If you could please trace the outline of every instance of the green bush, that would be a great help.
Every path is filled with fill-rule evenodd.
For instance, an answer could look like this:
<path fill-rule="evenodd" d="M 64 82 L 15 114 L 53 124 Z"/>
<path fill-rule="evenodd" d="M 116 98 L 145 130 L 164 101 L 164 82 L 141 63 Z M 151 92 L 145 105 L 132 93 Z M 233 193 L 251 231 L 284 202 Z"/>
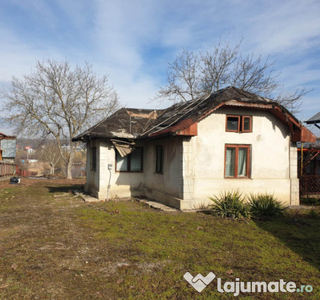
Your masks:
<path fill-rule="evenodd" d="M 225 192 L 224 194 L 220 194 L 220 196 L 208 197 L 214 204 L 210 205 L 212 213 L 217 216 L 224 218 L 232 218 L 236 219 L 249 218 L 250 216 L 250 210 L 248 206 L 245 202 L 241 194 L 242 193 L 236 192 Z"/>
<path fill-rule="evenodd" d="M 301 198 L 301 204 L 308 205 L 320 205 L 320 199 L 315 198 L 311 197 L 307 197 L 309 198 Z"/>
<path fill-rule="evenodd" d="M 308 214 L 308 217 L 312 219 L 316 219 L 320 217 L 320 215 L 316 210 L 312 209 L 311 209 Z"/>
<path fill-rule="evenodd" d="M 250 207 L 250 211 L 252 216 L 257 218 L 272 217 L 276 217 L 283 216 L 283 211 L 284 213 L 285 208 L 284 204 L 276 200 L 273 195 L 267 194 L 258 194 L 256 195 L 251 195 L 248 202 Z"/>

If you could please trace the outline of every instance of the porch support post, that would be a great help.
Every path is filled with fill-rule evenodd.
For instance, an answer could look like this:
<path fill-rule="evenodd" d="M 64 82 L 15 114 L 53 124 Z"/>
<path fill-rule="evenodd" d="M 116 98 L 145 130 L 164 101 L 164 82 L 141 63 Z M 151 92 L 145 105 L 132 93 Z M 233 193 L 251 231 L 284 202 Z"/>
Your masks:
<path fill-rule="evenodd" d="M 303 142 L 301 142 L 301 146 L 300 157 L 301 163 L 300 161 L 301 164 L 301 168 L 300 166 L 301 171 L 300 169 L 301 173 L 301 178 L 303 175 Z"/>

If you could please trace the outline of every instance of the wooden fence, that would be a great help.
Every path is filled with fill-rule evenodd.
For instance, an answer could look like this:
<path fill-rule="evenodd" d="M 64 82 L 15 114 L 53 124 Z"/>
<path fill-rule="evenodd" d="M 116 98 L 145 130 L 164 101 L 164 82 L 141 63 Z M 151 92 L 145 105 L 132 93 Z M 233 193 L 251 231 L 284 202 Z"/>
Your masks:
<path fill-rule="evenodd" d="M 9 176 L 15 174 L 16 172 L 17 167 L 16 164 L 8 162 L 2 161 L 0 161 L 0 177 Z"/>
<path fill-rule="evenodd" d="M 21 176 L 25 177 L 34 176 L 38 174 L 36 172 L 32 172 L 25 170 L 19 169 L 19 168 L 16 164 L 4 161 L 0 161 L 0 177 L 13 176 Z"/>

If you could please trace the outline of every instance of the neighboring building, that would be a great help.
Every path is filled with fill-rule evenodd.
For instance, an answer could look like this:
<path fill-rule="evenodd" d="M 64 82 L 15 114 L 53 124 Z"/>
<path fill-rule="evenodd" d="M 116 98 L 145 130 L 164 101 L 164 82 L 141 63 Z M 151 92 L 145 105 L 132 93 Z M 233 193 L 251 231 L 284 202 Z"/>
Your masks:
<path fill-rule="evenodd" d="M 309 125 L 312 124 L 318 128 L 319 130 L 320 128 L 320 126 L 317 124 L 320 124 L 320 112 L 318 112 L 318 113 L 314 115 L 314 116 L 310 118 L 306 121 L 304 122 Z"/>
<path fill-rule="evenodd" d="M 299 205 L 299 180 L 297 176 L 297 152 L 296 141 L 315 142 L 315 136 L 308 130 L 286 109 L 276 102 L 233 87 L 229 87 L 218 91 L 209 96 L 192 101 L 176 104 L 164 110 L 132 109 L 123 108 L 75 138 L 74 140 L 87 143 L 87 173 L 86 190 L 99 199 L 136 196 L 142 196 L 157 200 L 182 210 L 202 207 L 210 203 L 208 197 L 232 190 L 238 190 L 244 194 L 259 193 L 270 193 L 288 205 Z"/>
<path fill-rule="evenodd" d="M 25 148 L 24 146 L 24 150 L 28 153 L 26 154 L 31 154 L 35 153 L 35 150 L 30 146 L 26 146 Z"/>
<path fill-rule="evenodd" d="M 3 160 L 5 161 L 14 162 L 14 161 L 16 154 L 16 137 L 14 136 L 9 136 L 4 134 L 0 132 L 0 161 Z"/>
<path fill-rule="evenodd" d="M 38 161 L 38 159 L 28 159 L 28 163 L 32 164 L 33 163 L 37 163 Z"/>
<path fill-rule="evenodd" d="M 298 172 L 299 177 L 306 175 L 315 175 L 319 176 L 320 174 L 320 138 L 317 138 L 315 143 L 297 143 L 298 157 Z M 303 169 L 301 173 L 301 165 Z M 320 185 L 318 188 L 320 193 Z M 303 154 L 301 157 L 301 152 L 303 152 Z"/>

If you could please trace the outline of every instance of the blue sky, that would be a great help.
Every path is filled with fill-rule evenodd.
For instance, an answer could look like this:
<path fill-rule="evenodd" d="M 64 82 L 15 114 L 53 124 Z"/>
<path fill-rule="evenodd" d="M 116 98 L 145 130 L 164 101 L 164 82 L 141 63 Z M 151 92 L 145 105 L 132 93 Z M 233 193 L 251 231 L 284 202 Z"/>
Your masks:
<path fill-rule="evenodd" d="M 1 41 L 0 54 L 1 60 L 0 85 L 7 86 L 13 76 L 19 77 L 30 72 L 36 61 L 51 58 L 59 60 L 67 59 L 73 64 L 83 65 L 85 61 L 89 62 L 98 74 L 108 74 L 110 79 L 118 93 L 122 104 L 128 107 L 155 108 L 169 106 L 169 102 L 158 103 L 150 102 L 161 85 L 165 85 L 166 73 L 166 62 L 173 60 L 182 49 L 210 51 L 220 40 L 234 46 L 244 37 L 241 48 L 243 54 L 254 53 L 275 62 L 275 69 L 280 72 L 279 80 L 283 83 L 283 92 L 292 92 L 301 87 L 312 90 L 304 99 L 298 118 L 304 121 L 320 110 L 320 0 L 265 1 L 243 0 L 185 0 L 139 0 L 133 1 L 123 0 L 22 0 L 0 0 L 0 37 Z"/>

